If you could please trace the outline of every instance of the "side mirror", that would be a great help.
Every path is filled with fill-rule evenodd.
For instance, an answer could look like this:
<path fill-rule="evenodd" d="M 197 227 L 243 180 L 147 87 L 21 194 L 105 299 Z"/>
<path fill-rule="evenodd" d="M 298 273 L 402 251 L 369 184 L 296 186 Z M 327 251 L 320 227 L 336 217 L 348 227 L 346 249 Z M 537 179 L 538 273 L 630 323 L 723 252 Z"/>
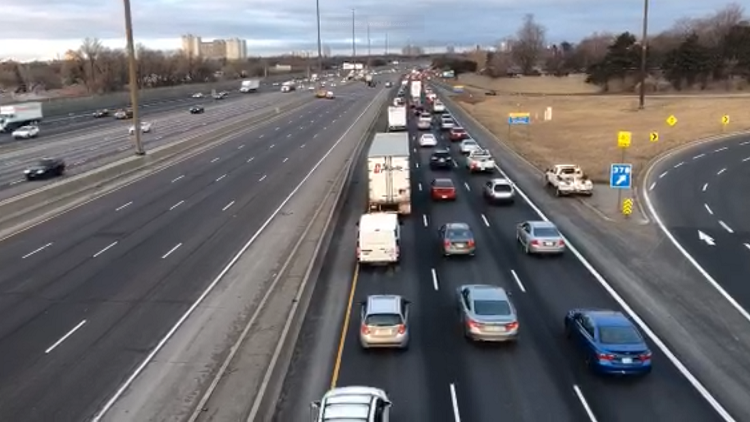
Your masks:
<path fill-rule="evenodd" d="M 409 300 L 404 300 L 404 303 L 408 305 L 410 305 L 412 302 Z"/>
<path fill-rule="evenodd" d="M 388 401 L 384 401 L 384 406 L 388 407 L 392 407 L 392 402 Z"/>
<path fill-rule="evenodd" d="M 359 300 L 359 304 L 360 306 L 364 306 L 366 305 L 366 301 L 364 300 L 360 301 Z"/>

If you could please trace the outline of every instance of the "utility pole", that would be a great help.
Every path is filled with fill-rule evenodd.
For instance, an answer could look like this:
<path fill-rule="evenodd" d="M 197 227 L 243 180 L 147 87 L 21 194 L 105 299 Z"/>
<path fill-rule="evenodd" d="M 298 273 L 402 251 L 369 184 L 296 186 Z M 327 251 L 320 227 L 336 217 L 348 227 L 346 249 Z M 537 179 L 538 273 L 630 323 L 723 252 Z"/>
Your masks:
<path fill-rule="evenodd" d="M 384 52 L 386 57 L 388 56 L 389 44 L 388 32 L 386 32 L 385 35 L 385 41 Z"/>
<path fill-rule="evenodd" d="M 318 58 L 317 62 L 318 68 L 318 74 L 321 75 L 323 68 L 322 50 L 321 35 L 321 29 L 320 0 L 316 0 L 316 7 L 317 29 L 317 42 Z"/>
<path fill-rule="evenodd" d="M 639 95 L 639 109 L 642 110 L 645 108 L 645 94 L 647 74 L 647 56 L 648 44 L 647 40 L 648 32 L 648 22 L 649 0 L 644 0 L 643 11 L 642 33 L 641 46 L 641 61 Z"/>
<path fill-rule="evenodd" d="M 356 36 L 355 27 L 355 9 L 352 9 L 352 60 L 354 65 L 356 66 L 356 41 L 355 34 Z"/>
<path fill-rule="evenodd" d="M 134 127 L 134 138 L 135 154 L 139 156 L 145 155 L 145 151 L 143 145 L 141 137 L 141 131 L 139 113 L 139 91 L 137 70 L 132 23 L 130 0 L 123 0 L 125 15 L 125 28 L 126 32 L 129 72 L 129 82 L 131 105 L 133 114 L 132 118 Z"/>
<path fill-rule="evenodd" d="M 370 25 L 368 21 L 367 26 L 367 45 L 368 49 L 367 60 L 367 66 L 368 70 L 370 68 L 371 56 L 371 44 L 370 29 Z"/>

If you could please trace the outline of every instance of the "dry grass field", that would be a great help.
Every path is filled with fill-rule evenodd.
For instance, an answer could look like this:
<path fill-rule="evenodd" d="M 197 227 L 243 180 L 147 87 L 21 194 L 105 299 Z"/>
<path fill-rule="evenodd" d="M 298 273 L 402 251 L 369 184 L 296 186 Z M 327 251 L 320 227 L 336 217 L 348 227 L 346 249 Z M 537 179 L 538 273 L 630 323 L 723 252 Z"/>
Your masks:
<path fill-rule="evenodd" d="M 497 137 L 506 141 L 519 153 L 541 169 L 556 163 L 573 163 L 581 165 L 595 182 L 608 182 L 609 164 L 622 161 L 622 151 L 617 145 L 618 131 L 632 132 L 632 145 L 626 152 L 625 162 L 633 162 L 636 175 L 656 155 L 687 142 L 724 133 L 750 130 L 750 97 L 745 95 L 701 96 L 656 96 L 646 99 L 646 110 L 639 111 L 637 96 L 580 95 L 540 95 L 542 88 L 558 94 L 574 85 L 563 82 L 561 86 L 553 87 L 554 78 L 528 78 L 533 80 L 548 79 L 545 83 L 523 87 L 520 83 L 524 78 L 506 80 L 498 83 L 513 83 L 513 92 L 526 92 L 531 94 L 504 95 L 498 88 L 498 96 L 485 96 L 484 92 L 468 90 L 466 94 L 456 98 L 461 106 L 494 133 Z M 529 112 L 533 123 L 528 126 L 507 126 L 507 115 L 512 112 Z M 552 119 L 544 122 L 544 112 L 548 107 L 552 107 Z M 656 131 L 659 136 L 658 142 L 650 142 L 649 134 Z M 667 125 L 667 118 L 673 115 L 678 121 L 674 126 Z M 730 122 L 725 128 L 721 122 L 724 115 L 730 116 Z"/>
<path fill-rule="evenodd" d="M 598 87 L 585 83 L 585 75 L 573 75 L 566 77 L 529 77 L 492 79 L 487 77 L 474 74 L 463 74 L 459 76 L 458 83 L 463 84 L 468 87 L 483 90 L 493 89 L 499 93 L 518 94 L 528 94 L 532 95 L 536 94 L 559 95 L 575 95 L 596 94 L 601 91 Z"/>

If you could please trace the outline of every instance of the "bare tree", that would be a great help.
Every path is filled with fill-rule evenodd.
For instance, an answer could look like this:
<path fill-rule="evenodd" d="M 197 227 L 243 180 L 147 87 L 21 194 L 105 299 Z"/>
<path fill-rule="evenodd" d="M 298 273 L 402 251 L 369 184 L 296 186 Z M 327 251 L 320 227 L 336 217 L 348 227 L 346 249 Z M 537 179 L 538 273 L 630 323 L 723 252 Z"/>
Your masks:
<path fill-rule="evenodd" d="M 604 58 L 608 50 L 609 46 L 615 38 L 614 35 L 607 33 L 595 33 L 579 41 L 575 49 L 576 61 L 580 67 L 584 69 L 589 67 L 590 65 L 601 62 Z"/>
<path fill-rule="evenodd" d="M 546 47 L 545 42 L 546 29 L 535 21 L 533 14 L 528 14 L 524 17 L 522 25 L 516 33 L 516 39 L 512 49 L 512 54 L 516 63 L 524 74 L 529 74 L 539 65 Z"/>
<path fill-rule="evenodd" d="M 85 71 L 83 75 L 83 82 L 89 91 L 94 91 L 100 89 L 97 85 L 98 79 L 96 65 L 103 48 L 101 42 L 96 38 L 85 38 L 78 51 L 80 57 L 78 58 L 85 64 L 84 67 Z"/>

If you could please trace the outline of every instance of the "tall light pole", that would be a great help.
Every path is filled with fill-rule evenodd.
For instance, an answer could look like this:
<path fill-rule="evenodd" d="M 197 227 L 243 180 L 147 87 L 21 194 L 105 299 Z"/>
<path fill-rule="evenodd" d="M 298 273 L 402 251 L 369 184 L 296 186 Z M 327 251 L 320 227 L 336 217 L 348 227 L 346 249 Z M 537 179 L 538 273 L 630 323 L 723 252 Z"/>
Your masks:
<path fill-rule="evenodd" d="M 384 52 L 386 57 L 388 56 L 389 44 L 389 39 L 388 32 L 386 32 L 385 35 L 385 39 Z"/>
<path fill-rule="evenodd" d="M 367 66 L 369 70 L 371 58 L 371 45 L 370 28 L 370 24 L 368 21 L 367 26 L 367 46 L 368 50 L 367 57 Z"/>
<path fill-rule="evenodd" d="M 321 74 L 323 69 L 322 58 L 321 28 L 320 5 L 320 0 L 316 0 L 316 7 L 317 29 L 317 38 L 318 60 L 318 74 Z"/>
<path fill-rule="evenodd" d="M 145 155 L 145 151 L 142 143 L 141 134 L 139 110 L 138 106 L 139 102 L 138 80 L 134 41 L 132 26 L 132 22 L 130 0 L 123 0 L 125 16 L 125 26 L 127 43 L 129 74 L 129 83 L 131 104 L 133 115 L 135 154 L 139 156 Z"/>
<path fill-rule="evenodd" d="M 355 22 L 355 9 L 352 9 L 352 60 L 356 68 L 356 53 Z"/>
<path fill-rule="evenodd" d="M 645 94 L 647 74 L 647 56 L 648 44 L 647 40 L 648 32 L 648 22 L 649 0 L 644 0 L 643 9 L 642 35 L 641 44 L 641 56 L 639 96 L 639 109 L 642 110 L 645 108 Z"/>

